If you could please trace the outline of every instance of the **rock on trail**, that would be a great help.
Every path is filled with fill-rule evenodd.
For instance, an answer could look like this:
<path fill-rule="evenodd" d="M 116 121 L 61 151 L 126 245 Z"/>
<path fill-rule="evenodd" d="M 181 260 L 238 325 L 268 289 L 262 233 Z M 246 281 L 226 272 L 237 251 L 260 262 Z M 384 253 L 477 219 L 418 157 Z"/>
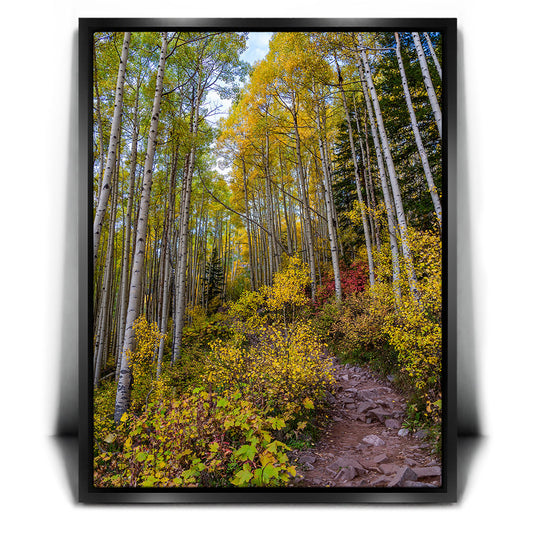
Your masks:
<path fill-rule="evenodd" d="M 423 434 L 413 434 L 401 428 L 405 412 L 405 400 L 385 382 L 369 370 L 354 366 L 335 364 L 337 388 L 332 404 L 332 421 L 315 447 L 311 449 L 290 451 L 290 455 L 298 462 L 297 474 L 291 485 L 295 487 L 439 487 L 441 483 L 441 472 L 440 459 L 431 455 L 430 446 L 422 440 Z"/>

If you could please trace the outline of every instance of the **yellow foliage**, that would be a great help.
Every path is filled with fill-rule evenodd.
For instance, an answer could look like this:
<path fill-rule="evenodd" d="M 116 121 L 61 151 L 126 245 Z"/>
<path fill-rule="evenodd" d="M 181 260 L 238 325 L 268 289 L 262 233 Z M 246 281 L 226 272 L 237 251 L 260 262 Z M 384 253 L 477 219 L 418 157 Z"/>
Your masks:
<path fill-rule="evenodd" d="M 257 291 L 243 291 L 238 301 L 231 303 L 227 314 L 234 319 L 233 330 L 237 344 L 242 343 L 247 335 L 256 333 L 269 324 L 276 324 L 281 315 L 286 323 L 288 318 L 295 319 L 296 311 L 308 302 L 305 290 L 309 283 L 308 265 L 297 257 L 290 257 L 285 268 L 274 274 L 273 286 L 263 286 Z M 287 316 L 290 310 L 292 315 Z"/>
<path fill-rule="evenodd" d="M 430 395 L 432 401 L 436 400 L 440 390 L 440 379 L 442 368 L 442 339 L 441 316 L 442 301 L 441 278 L 441 241 L 439 235 L 426 232 L 410 233 L 411 248 L 418 281 L 417 287 L 419 295 L 419 301 L 414 300 L 407 288 L 403 286 L 402 299 L 396 313 L 387 318 L 385 328 L 390 343 L 397 352 L 403 370 L 413 381 L 416 388 Z M 408 282 L 403 280 L 404 285 Z"/>
<path fill-rule="evenodd" d="M 377 282 L 363 293 L 349 296 L 334 316 L 334 320 L 327 320 L 330 334 L 335 338 L 339 352 L 367 357 L 379 367 L 396 366 L 403 378 L 402 383 L 410 388 L 419 404 L 428 403 L 430 410 L 424 410 L 435 421 L 439 420 L 441 405 L 439 400 L 442 368 L 442 328 L 441 323 L 442 303 L 441 256 L 441 240 L 438 231 L 424 232 L 410 229 L 408 233 L 413 263 L 417 279 L 417 300 L 410 292 L 407 270 L 404 258 L 400 258 L 400 280 L 401 298 L 396 302 L 392 282 L 392 266 L 390 246 L 382 245 L 380 253 L 375 253 Z M 329 310 L 323 308 L 322 314 Z"/>
<path fill-rule="evenodd" d="M 272 287 L 264 287 L 266 298 L 266 302 L 269 309 L 273 311 L 280 311 L 290 307 L 300 306 L 305 304 L 307 300 L 305 289 L 309 284 L 309 277 L 307 265 L 298 257 L 294 256 L 289 258 L 288 265 L 282 271 L 275 273 Z"/>
<path fill-rule="evenodd" d="M 232 329 L 237 343 L 243 342 L 248 334 L 254 333 L 263 327 L 268 322 L 263 310 L 266 308 L 265 296 L 263 292 L 244 290 L 239 299 L 239 300 L 230 304 L 228 312 L 229 317 L 235 319 Z"/>
<path fill-rule="evenodd" d="M 285 486 L 295 471 L 286 453 L 289 447 L 273 437 L 272 432 L 285 426 L 285 421 L 278 417 L 267 417 L 238 393 L 217 394 L 205 391 L 201 386 L 175 400 L 150 404 L 146 410 L 138 416 L 125 416 L 94 456 L 94 482 L 97 487 L 170 487 L 257 486 Z"/>
<path fill-rule="evenodd" d="M 133 327 L 135 334 L 135 338 L 136 348 L 134 352 L 128 351 L 126 354 L 130 361 L 133 379 L 133 385 L 131 397 L 131 407 L 135 410 L 141 408 L 146 401 L 148 396 L 156 389 L 159 398 L 168 392 L 168 388 L 162 383 L 158 383 L 155 379 L 156 351 L 161 339 L 167 337 L 160 333 L 156 323 L 149 323 L 145 316 L 140 316 L 134 323 Z"/>
<path fill-rule="evenodd" d="M 331 360 L 323 355 L 325 347 L 317 337 L 311 325 L 306 322 L 297 322 L 286 329 L 270 326 L 262 329 L 258 343 L 246 349 L 230 345 L 217 341 L 212 344 L 206 367 L 206 380 L 216 390 L 238 390 L 263 407 L 270 407 L 288 416 L 292 412 L 298 411 L 305 399 L 308 405 L 313 405 L 312 401 L 323 402 L 325 392 L 334 384 L 333 368 Z"/>
<path fill-rule="evenodd" d="M 384 327 L 386 317 L 390 316 L 394 309 L 392 296 L 388 285 L 377 282 L 372 288 L 362 293 L 354 293 L 348 297 L 337 324 L 332 327 L 344 335 L 344 342 L 357 349 L 363 351 L 381 350 L 388 340 Z"/>

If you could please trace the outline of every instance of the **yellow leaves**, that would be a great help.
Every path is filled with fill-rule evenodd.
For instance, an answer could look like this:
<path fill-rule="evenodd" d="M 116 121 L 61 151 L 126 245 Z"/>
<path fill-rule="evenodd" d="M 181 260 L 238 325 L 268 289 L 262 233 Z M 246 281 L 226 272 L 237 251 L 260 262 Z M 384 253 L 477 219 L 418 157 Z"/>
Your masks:
<path fill-rule="evenodd" d="M 150 324 L 147 320 L 145 316 L 140 316 L 134 323 L 133 327 L 135 334 L 136 351 L 127 351 L 125 355 L 129 360 L 131 365 L 134 385 L 132 392 L 132 408 L 136 409 L 145 402 L 147 394 L 151 387 L 154 362 L 154 355 L 155 351 L 159 345 L 160 340 L 167 337 L 160 333 L 155 322 Z M 168 381 L 155 382 L 155 397 L 158 399 L 164 397 L 169 391 Z"/>
<path fill-rule="evenodd" d="M 240 390 L 255 401 L 262 402 L 266 400 L 291 417 L 303 407 L 308 410 L 314 409 L 317 396 L 334 383 L 333 367 L 329 358 L 322 357 L 323 347 L 309 323 L 299 322 L 286 328 L 273 327 L 265 328 L 258 333 L 259 340 L 257 345 L 246 348 L 240 348 L 223 343 L 219 341 L 212 344 L 206 367 L 207 379 L 214 389 Z M 273 418 L 271 422 L 274 429 L 284 428 L 285 421 Z"/>
<path fill-rule="evenodd" d="M 116 433 L 111 433 L 105 436 L 104 441 L 105 442 L 109 444 L 113 443 L 116 439 L 117 436 Z"/>
<path fill-rule="evenodd" d="M 314 405 L 312 400 L 306 397 L 303 402 L 303 404 L 304 408 L 309 409 L 314 409 Z"/>
<path fill-rule="evenodd" d="M 309 284 L 308 266 L 299 257 L 290 257 L 287 266 L 281 271 L 275 273 L 272 287 L 265 286 L 261 287 L 261 291 L 265 298 L 268 308 L 273 311 L 280 311 L 289 306 L 301 306 L 307 303 L 307 298 L 305 293 L 305 289 Z"/>

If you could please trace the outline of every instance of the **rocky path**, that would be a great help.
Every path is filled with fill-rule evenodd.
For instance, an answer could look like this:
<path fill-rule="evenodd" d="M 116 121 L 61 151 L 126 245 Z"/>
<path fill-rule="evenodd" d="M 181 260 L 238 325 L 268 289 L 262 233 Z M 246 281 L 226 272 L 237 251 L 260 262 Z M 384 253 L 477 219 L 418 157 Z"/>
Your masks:
<path fill-rule="evenodd" d="M 321 439 L 313 449 L 290 452 L 298 462 L 297 475 L 293 484 L 299 487 L 438 487 L 441 483 L 441 470 L 440 459 L 431 454 L 431 446 L 424 441 L 424 431 L 413 434 L 401 427 L 405 413 L 405 400 L 391 388 L 389 383 L 381 380 L 371 372 L 356 366 L 337 364 L 335 369 L 338 382 L 332 409 L 332 421 Z"/>

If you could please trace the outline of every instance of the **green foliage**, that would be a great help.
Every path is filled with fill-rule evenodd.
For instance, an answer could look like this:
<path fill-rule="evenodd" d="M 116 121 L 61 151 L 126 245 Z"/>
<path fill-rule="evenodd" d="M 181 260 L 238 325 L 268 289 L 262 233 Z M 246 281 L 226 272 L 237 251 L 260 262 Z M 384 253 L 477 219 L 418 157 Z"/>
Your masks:
<path fill-rule="evenodd" d="M 113 415 L 116 395 L 116 386 L 114 382 L 103 382 L 94 392 L 93 409 L 94 445 L 94 452 L 99 454 L 99 450 L 103 444 L 104 439 L 114 431 Z"/>
<path fill-rule="evenodd" d="M 204 283 L 204 296 L 208 314 L 212 313 L 214 311 L 220 306 L 221 302 L 220 297 L 223 291 L 224 277 L 224 272 L 216 246 L 213 249 L 210 259 L 206 265 L 205 270 L 205 274 L 203 279 Z"/>
<path fill-rule="evenodd" d="M 274 486 L 285 485 L 291 475 L 296 475 L 295 467 L 290 464 L 286 452 L 288 447 L 273 437 L 273 432 L 285 422 L 280 418 L 266 417 L 238 392 L 221 394 L 209 393 L 197 387 L 193 392 L 178 401 L 151 403 L 141 416 L 124 415 L 112 438 L 112 444 L 104 443 L 103 451 L 94 458 L 95 485 L 99 487 L 186 487 L 209 486 Z"/>
<path fill-rule="evenodd" d="M 235 275 L 231 277 L 227 280 L 226 293 L 226 300 L 233 302 L 237 301 L 241 296 L 245 290 L 250 290 L 250 272 L 241 268 L 240 269 L 237 264 L 235 267 Z"/>
<path fill-rule="evenodd" d="M 206 309 L 199 305 L 187 308 L 187 316 L 190 323 L 183 328 L 182 344 L 186 347 L 199 349 L 207 347 L 210 342 L 218 338 L 227 338 L 230 333 L 224 313 L 216 313 L 208 315 Z"/>

